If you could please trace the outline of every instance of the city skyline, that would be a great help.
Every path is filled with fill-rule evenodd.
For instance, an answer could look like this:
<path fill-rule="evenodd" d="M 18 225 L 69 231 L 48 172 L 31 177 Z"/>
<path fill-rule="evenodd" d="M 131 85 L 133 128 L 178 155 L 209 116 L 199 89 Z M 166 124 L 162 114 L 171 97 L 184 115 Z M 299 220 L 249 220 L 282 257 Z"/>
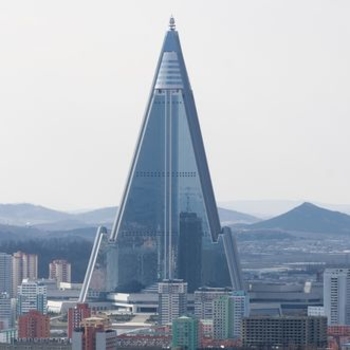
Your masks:
<path fill-rule="evenodd" d="M 331 2 L 322 0 L 305 2 L 254 1 L 247 3 L 223 0 L 211 4 L 194 1 L 189 4 L 183 1 L 173 4 L 152 0 L 146 4 L 133 1 L 121 5 L 108 1 L 97 6 L 76 1 L 62 2 L 57 6 L 42 1 L 22 2 L 20 7 L 10 3 L 0 5 L 0 29 L 5 34 L 0 40 L 0 94 L 2 98 L 0 109 L 3 125 L 0 131 L 0 153 L 4 170 L 0 176 L 1 203 L 29 202 L 59 209 L 76 209 L 119 205 L 149 90 L 160 42 L 169 17 L 172 13 L 182 34 L 187 66 L 190 71 L 215 194 L 218 202 L 243 199 L 296 199 L 338 204 L 350 203 L 350 194 L 345 190 L 350 172 L 350 164 L 346 161 L 350 144 L 347 134 L 349 127 L 349 68 L 350 50 L 348 46 L 350 4 L 345 1 Z"/>

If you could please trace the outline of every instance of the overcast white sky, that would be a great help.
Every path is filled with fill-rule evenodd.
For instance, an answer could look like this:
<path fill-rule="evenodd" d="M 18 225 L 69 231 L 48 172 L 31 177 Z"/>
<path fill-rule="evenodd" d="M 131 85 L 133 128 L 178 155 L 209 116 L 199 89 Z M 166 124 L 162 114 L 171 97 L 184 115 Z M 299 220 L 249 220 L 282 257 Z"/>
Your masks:
<path fill-rule="evenodd" d="M 4 0 L 0 5 L 0 203 L 30 202 L 60 209 L 92 208 L 119 204 L 146 105 L 155 68 L 170 15 L 174 15 L 181 40 L 188 71 L 195 96 L 214 188 L 218 201 L 246 199 L 298 199 L 338 204 L 350 202 L 350 0 L 295 0 L 291 1 L 243 0 L 186 0 L 166 1 L 162 0 L 90 1 Z"/>

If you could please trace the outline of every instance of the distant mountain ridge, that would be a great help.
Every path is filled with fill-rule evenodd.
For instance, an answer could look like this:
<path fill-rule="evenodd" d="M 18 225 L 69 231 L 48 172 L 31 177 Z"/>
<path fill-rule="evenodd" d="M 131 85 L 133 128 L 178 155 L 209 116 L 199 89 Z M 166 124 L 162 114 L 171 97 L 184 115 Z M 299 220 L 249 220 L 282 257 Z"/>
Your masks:
<path fill-rule="evenodd" d="M 21 204 L 0 204 L 0 224 L 6 225 L 34 227 L 43 231 L 58 231 L 73 230 L 90 227 L 96 227 L 104 224 L 107 228 L 111 227 L 116 215 L 118 207 L 108 207 L 75 214 L 49 209 L 42 206 L 25 203 Z M 250 215 L 226 209 L 218 208 L 220 218 L 223 224 L 245 223 L 248 224 L 261 220 Z"/>
<path fill-rule="evenodd" d="M 77 214 L 66 213 L 30 204 L 0 204 L 0 240 L 16 239 L 14 240 L 55 236 L 60 237 L 79 237 L 92 240 L 96 231 L 97 226 L 104 225 L 110 230 L 117 211 L 117 207 L 108 207 Z M 311 203 L 306 202 L 285 213 L 268 220 L 262 221 L 252 216 L 227 209 L 219 208 L 219 213 L 222 225 L 234 226 L 237 232 L 251 233 L 262 238 L 261 233 L 268 236 L 285 235 L 290 233 L 301 232 L 315 234 L 319 233 L 336 234 L 350 234 L 350 216 L 343 213 L 322 208 Z"/>
<path fill-rule="evenodd" d="M 71 217 L 71 214 L 47 208 L 39 205 L 35 205 L 27 203 L 21 203 L 19 204 L 0 204 L 0 223 L 5 224 L 22 226 L 23 225 L 39 224 L 50 221 L 56 221 L 65 220 L 69 217 Z"/>
<path fill-rule="evenodd" d="M 87 223 L 97 223 L 95 222 L 102 223 L 109 223 L 114 221 L 118 208 L 118 207 L 114 206 L 116 207 L 106 207 L 93 210 L 77 214 L 75 216 L 80 220 Z"/>
<path fill-rule="evenodd" d="M 218 206 L 252 215 L 266 220 L 267 219 L 272 218 L 287 212 L 296 207 L 306 202 L 310 202 L 311 201 L 299 200 L 235 200 L 231 201 L 219 202 Z M 312 201 L 313 204 L 322 208 L 341 212 L 350 215 L 350 204 L 334 204 Z"/>
<path fill-rule="evenodd" d="M 258 222 L 249 226 L 249 230 L 259 230 L 263 229 L 276 230 L 280 230 L 292 232 L 304 232 L 323 233 L 346 234 L 350 234 L 350 216 L 343 213 L 322 208 L 311 203 L 305 202 L 299 206 L 283 214 L 268 220 Z"/>
<path fill-rule="evenodd" d="M 219 207 L 218 210 L 219 215 L 220 219 L 222 225 L 239 224 L 250 224 L 255 223 L 261 221 L 261 219 L 251 215 L 233 210 Z"/>

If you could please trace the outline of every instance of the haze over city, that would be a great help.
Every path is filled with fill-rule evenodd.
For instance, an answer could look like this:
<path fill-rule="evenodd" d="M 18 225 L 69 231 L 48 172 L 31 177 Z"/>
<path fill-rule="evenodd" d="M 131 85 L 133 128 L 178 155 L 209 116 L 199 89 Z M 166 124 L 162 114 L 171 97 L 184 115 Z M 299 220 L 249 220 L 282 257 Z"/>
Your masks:
<path fill-rule="evenodd" d="M 2 167 L 0 178 L 0 203 L 30 202 L 60 209 L 79 209 L 119 204 L 141 124 L 159 53 L 170 15 L 174 14 L 195 98 L 217 202 L 244 199 L 296 199 L 337 204 L 350 203 L 350 193 L 347 189 L 350 174 L 349 149 L 350 49 L 348 43 L 350 31 L 350 3 L 346 1 L 242 1 L 220 0 L 215 2 L 191 1 L 129 1 L 121 4 L 109 0 L 102 3 L 75 1 L 62 1 L 56 4 L 36 0 L 29 2 L 23 1 L 0 3 L 0 87 L 1 105 L 0 152 Z"/>

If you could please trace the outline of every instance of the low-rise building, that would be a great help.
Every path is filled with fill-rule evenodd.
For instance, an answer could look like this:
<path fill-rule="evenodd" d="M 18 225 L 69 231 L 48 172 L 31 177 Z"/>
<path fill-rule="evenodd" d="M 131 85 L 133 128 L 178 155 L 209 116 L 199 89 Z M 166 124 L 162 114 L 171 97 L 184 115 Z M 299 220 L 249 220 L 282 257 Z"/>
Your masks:
<path fill-rule="evenodd" d="M 57 338 L 51 338 L 49 339 L 27 339 L 19 340 L 15 342 L 11 343 L 0 343 L 0 350 L 72 350 L 72 345 L 67 339 Z"/>
<path fill-rule="evenodd" d="M 242 326 L 242 343 L 244 347 L 252 347 L 267 348 L 274 347 L 301 346 L 301 347 L 308 346 L 323 347 L 327 346 L 327 317 L 321 316 L 314 317 L 304 316 L 285 316 L 279 317 L 257 316 L 252 316 L 243 319 Z"/>
<path fill-rule="evenodd" d="M 36 310 L 31 310 L 27 313 L 19 316 L 18 321 L 18 339 L 33 339 L 50 338 L 50 319 L 48 315 L 44 315 Z"/>
<path fill-rule="evenodd" d="M 117 334 L 115 330 L 109 329 L 109 321 L 107 318 L 95 317 L 90 317 L 82 320 L 80 327 L 75 329 L 72 336 L 72 350 L 115 350 L 117 345 Z"/>

